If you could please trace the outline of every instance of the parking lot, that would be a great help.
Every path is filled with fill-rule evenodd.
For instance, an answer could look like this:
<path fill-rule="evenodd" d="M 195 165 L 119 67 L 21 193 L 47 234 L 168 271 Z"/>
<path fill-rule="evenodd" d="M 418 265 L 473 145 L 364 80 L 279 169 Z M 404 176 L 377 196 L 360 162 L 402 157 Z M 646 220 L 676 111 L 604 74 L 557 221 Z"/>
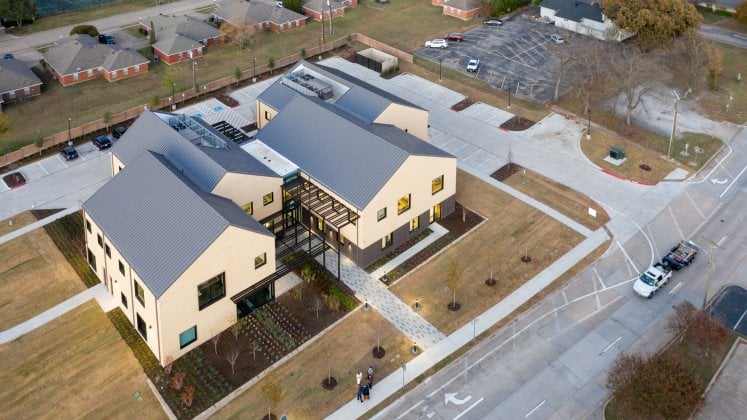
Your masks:
<path fill-rule="evenodd" d="M 553 98 L 557 70 L 559 61 L 554 51 L 568 46 L 553 43 L 550 38 L 554 34 L 561 34 L 569 41 L 568 34 L 552 25 L 533 18 L 527 13 L 504 20 L 503 26 L 491 27 L 482 26 L 464 34 L 464 42 L 449 42 L 449 47 L 444 49 L 424 48 L 414 54 L 438 63 L 441 59 L 441 65 L 466 73 L 467 62 L 473 58 L 480 59 L 480 67 L 477 73 L 468 73 L 499 89 L 508 90 L 512 93 L 539 102 L 545 102 Z M 567 90 L 569 86 L 568 82 L 561 84 L 561 90 Z"/>

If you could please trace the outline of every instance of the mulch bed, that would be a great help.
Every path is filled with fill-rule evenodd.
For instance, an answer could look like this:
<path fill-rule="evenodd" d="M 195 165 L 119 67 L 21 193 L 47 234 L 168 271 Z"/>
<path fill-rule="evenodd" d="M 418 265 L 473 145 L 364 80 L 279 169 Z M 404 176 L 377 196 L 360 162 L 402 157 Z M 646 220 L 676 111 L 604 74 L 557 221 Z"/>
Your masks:
<path fill-rule="evenodd" d="M 533 126 L 536 122 L 530 120 L 519 116 L 515 116 L 500 125 L 500 128 L 510 131 L 522 131 L 527 129 Z"/>
<path fill-rule="evenodd" d="M 250 124 L 240 128 L 242 130 L 248 133 L 253 131 L 256 130 L 257 130 L 257 122 Z"/>
<path fill-rule="evenodd" d="M 465 233 L 484 220 L 482 217 L 467 208 L 465 209 L 460 203 L 456 203 L 454 212 L 442 219 L 437 221 L 438 224 L 447 229 L 450 233 L 456 237 L 460 237 Z M 463 208 L 465 211 L 465 221 L 462 220 L 463 212 Z"/>
<path fill-rule="evenodd" d="M 523 167 L 517 164 L 513 163 L 508 163 L 491 174 L 490 176 L 495 179 L 501 182 L 506 180 L 523 168 Z"/>
<path fill-rule="evenodd" d="M 59 212 L 63 210 L 64 209 L 37 209 L 35 210 L 31 210 L 32 215 L 38 220 L 42 220 L 43 219 Z"/>
<path fill-rule="evenodd" d="M 26 178 L 19 172 L 14 172 L 3 176 L 3 180 L 7 186 L 11 189 L 19 188 L 27 183 Z"/>
<path fill-rule="evenodd" d="M 473 99 L 469 98 L 467 98 L 452 106 L 451 109 L 454 111 L 461 111 L 474 104 L 478 102 Z"/>
<path fill-rule="evenodd" d="M 227 94 L 223 93 L 216 93 L 214 97 L 226 105 L 232 108 L 240 105 L 239 102 L 234 99 Z"/>

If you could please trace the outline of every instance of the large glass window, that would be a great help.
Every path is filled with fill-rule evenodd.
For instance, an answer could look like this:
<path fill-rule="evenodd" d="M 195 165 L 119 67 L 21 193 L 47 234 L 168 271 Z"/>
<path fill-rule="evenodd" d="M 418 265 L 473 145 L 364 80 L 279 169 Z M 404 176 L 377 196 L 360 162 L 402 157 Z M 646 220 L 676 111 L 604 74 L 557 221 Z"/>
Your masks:
<path fill-rule="evenodd" d="M 111 258 L 111 250 L 109 245 L 107 243 L 105 246 L 105 253 L 107 257 Z"/>
<path fill-rule="evenodd" d="M 410 221 L 410 232 L 411 232 L 419 228 L 419 217 L 420 216 L 416 217 Z"/>
<path fill-rule="evenodd" d="M 255 258 L 255 269 L 260 267 L 266 264 L 267 260 L 267 258 L 266 253 L 262 253 L 262 254 L 256 257 Z"/>
<path fill-rule="evenodd" d="M 430 209 L 429 216 L 429 222 L 431 223 L 435 221 L 436 220 L 440 219 L 441 215 L 441 204 L 437 204 Z"/>
<path fill-rule="evenodd" d="M 323 233 L 324 231 L 324 223 L 323 219 L 319 218 L 317 218 L 317 227 L 319 231 Z"/>
<path fill-rule="evenodd" d="M 87 248 L 88 263 L 93 270 L 96 271 L 97 267 L 96 266 L 96 259 L 94 254 Z"/>
<path fill-rule="evenodd" d="M 101 235 L 99 234 L 97 234 L 97 242 L 101 248 L 102 246 L 103 248 L 103 239 Z"/>
<path fill-rule="evenodd" d="M 242 208 L 247 214 L 252 215 L 253 213 L 253 202 L 250 202 L 242 206 Z"/>
<path fill-rule="evenodd" d="M 119 260 L 118 265 L 119 270 L 122 275 L 125 275 L 125 267 L 121 260 Z"/>
<path fill-rule="evenodd" d="M 380 221 L 386 218 L 387 212 L 386 207 L 381 209 L 377 211 L 377 220 Z"/>
<path fill-rule="evenodd" d="M 145 306 L 144 297 L 144 288 L 136 281 L 134 281 L 135 294 L 137 299 L 141 304 L 141 305 Z"/>
<path fill-rule="evenodd" d="M 432 180 L 432 194 L 434 194 L 442 190 L 443 188 L 443 182 L 444 178 L 443 175 L 440 176 Z"/>
<path fill-rule="evenodd" d="M 274 201 L 274 193 L 270 192 L 272 193 L 265 194 L 263 197 L 263 205 L 266 206 L 270 204 Z"/>
<path fill-rule="evenodd" d="M 390 233 L 383 237 L 381 243 L 381 248 L 384 249 L 392 245 L 393 237 L 393 235 L 394 234 Z"/>
<path fill-rule="evenodd" d="M 196 326 L 194 326 L 181 333 L 179 336 L 180 349 L 184 348 L 197 340 Z"/>
<path fill-rule="evenodd" d="M 139 314 L 136 314 L 136 320 L 137 328 L 140 333 L 145 340 L 147 341 L 147 328 L 146 324 Z"/>
<path fill-rule="evenodd" d="M 400 214 L 410 209 L 411 194 L 401 197 L 398 201 L 398 214 Z"/>
<path fill-rule="evenodd" d="M 210 280 L 198 285 L 198 298 L 199 310 L 204 309 L 225 296 L 225 273 L 221 273 Z"/>
<path fill-rule="evenodd" d="M 124 307 L 127 308 L 128 308 L 128 302 L 127 298 L 124 293 L 121 293 L 121 301 Z"/>

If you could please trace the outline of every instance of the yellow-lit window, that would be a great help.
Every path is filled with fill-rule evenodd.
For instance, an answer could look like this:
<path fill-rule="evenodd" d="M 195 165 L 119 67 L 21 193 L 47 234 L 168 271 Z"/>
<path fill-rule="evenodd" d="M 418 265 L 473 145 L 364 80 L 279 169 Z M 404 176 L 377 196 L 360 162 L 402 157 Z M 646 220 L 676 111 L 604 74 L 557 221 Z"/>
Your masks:
<path fill-rule="evenodd" d="M 255 269 L 260 267 L 266 264 L 266 253 L 262 253 L 262 254 L 256 257 L 255 258 Z"/>
<path fill-rule="evenodd" d="M 253 202 L 250 202 L 242 206 L 242 208 L 247 214 L 252 215 L 253 213 Z"/>
<path fill-rule="evenodd" d="M 272 193 L 265 194 L 263 197 L 263 205 L 266 206 L 270 204 L 274 201 L 274 193 L 270 192 Z"/>
<path fill-rule="evenodd" d="M 440 176 L 432 180 L 432 194 L 434 194 L 442 190 L 443 188 L 443 175 Z"/>
<path fill-rule="evenodd" d="M 401 197 L 398 201 L 397 207 L 398 209 L 398 214 L 400 214 L 410 209 L 411 205 L 410 206 L 411 198 L 411 194 Z"/>
<path fill-rule="evenodd" d="M 410 232 L 411 232 L 419 228 L 419 217 L 416 217 L 410 221 Z"/>
<path fill-rule="evenodd" d="M 440 219 L 441 215 L 441 205 L 437 204 L 430 209 L 429 216 L 429 222 L 432 223 L 436 220 Z"/>
<path fill-rule="evenodd" d="M 319 218 L 317 220 L 317 226 L 318 230 L 323 232 L 324 230 L 324 223 L 323 219 Z"/>

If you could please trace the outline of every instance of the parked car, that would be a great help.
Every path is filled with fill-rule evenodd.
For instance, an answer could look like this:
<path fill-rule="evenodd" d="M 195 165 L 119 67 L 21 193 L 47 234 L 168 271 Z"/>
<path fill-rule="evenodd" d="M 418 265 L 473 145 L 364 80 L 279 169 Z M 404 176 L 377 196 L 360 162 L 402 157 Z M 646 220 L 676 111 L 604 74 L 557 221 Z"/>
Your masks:
<path fill-rule="evenodd" d="M 561 35 L 557 34 L 554 34 L 550 37 L 553 43 L 554 42 L 556 44 L 564 44 L 565 40 L 564 39 Z"/>
<path fill-rule="evenodd" d="M 425 47 L 430 48 L 447 48 L 448 46 L 448 42 L 444 39 L 433 39 L 435 40 L 426 41 L 425 46 Z"/>
<path fill-rule="evenodd" d="M 500 19 L 494 18 L 490 18 L 492 19 L 487 19 L 483 21 L 483 25 L 488 26 L 501 26 L 503 25 L 503 21 Z"/>
<path fill-rule="evenodd" d="M 11 53 L 7 53 L 3 55 L 3 59 L 6 60 L 10 60 L 14 59 L 14 55 Z"/>
<path fill-rule="evenodd" d="M 276 7 L 281 8 L 285 7 L 284 6 L 283 2 L 281 1 L 276 1 L 275 3 Z"/>
<path fill-rule="evenodd" d="M 64 160 L 71 160 L 75 159 L 79 156 L 77 151 L 76 150 L 73 146 L 66 146 L 60 150 L 61 155 L 66 159 Z"/>
<path fill-rule="evenodd" d="M 444 38 L 448 41 L 460 42 L 464 40 L 464 36 L 460 33 L 450 33 L 444 36 Z"/>
<path fill-rule="evenodd" d="M 470 72 L 477 72 L 479 68 L 480 63 L 480 59 L 470 59 L 467 65 L 467 71 Z"/>
<path fill-rule="evenodd" d="M 112 135 L 112 136 L 114 139 L 118 139 L 126 132 L 127 128 L 123 126 L 122 126 L 114 128 Z"/>
<path fill-rule="evenodd" d="M 116 44 L 116 40 L 115 40 L 114 36 L 107 34 L 100 34 L 98 38 L 100 44 Z"/>
<path fill-rule="evenodd" d="M 106 149 L 111 147 L 112 143 L 108 136 L 104 135 L 100 135 L 102 136 L 97 136 L 92 142 L 94 146 L 95 146 L 100 150 Z"/>

